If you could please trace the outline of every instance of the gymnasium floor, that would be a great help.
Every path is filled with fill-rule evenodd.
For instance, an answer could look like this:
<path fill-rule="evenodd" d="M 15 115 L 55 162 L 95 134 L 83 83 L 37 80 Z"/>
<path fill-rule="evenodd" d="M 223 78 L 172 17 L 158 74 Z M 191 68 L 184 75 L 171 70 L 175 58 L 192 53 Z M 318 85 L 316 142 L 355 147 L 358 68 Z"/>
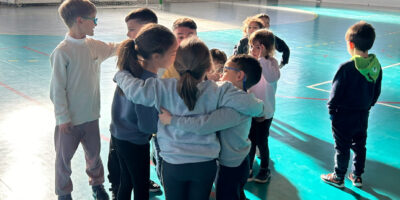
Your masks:
<path fill-rule="evenodd" d="M 370 8 L 331 5 L 318 7 L 312 4 L 294 4 L 266 5 L 265 1 L 249 1 L 245 2 L 196 3 L 166 4 L 161 11 L 157 6 L 153 6 L 159 18 L 160 23 L 170 28 L 176 18 L 186 16 L 193 17 L 198 24 L 199 37 L 207 43 L 210 48 L 219 48 L 231 56 L 233 46 L 238 42 L 242 35 L 240 28 L 242 20 L 247 16 L 267 11 L 271 18 L 271 30 L 288 44 L 291 50 L 290 61 L 281 71 L 282 76 L 278 84 L 276 112 L 270 134 L 270 141 L 272 180 L 267 184 L 248 183 L 246 187 L 246 194 L 251 199 L 277 199 L 281 200 L 312 199 L 400 199 L 400 123 L 400 83 L 396 78 L 400 78 L 400 12 L 386 9 L 374 10 Z M 26 199 L 41 200 L 56 199 L 54 192 L 54 162 L 55 154 L 53 142 L 54 118 L 53 109 L 49 96 L 49 86 L 51 71 L 49 55 L 56 46 L 64 37 L 66 30 L 57 13 L 57 6 L 39 6 L 19 8 L 0 6 L 0 200 L 17 200 Z M 347 28 L 359 20 L 365 20 L 375 26 L 377 37 L 371 52 L 377 55 L 383 68 L 382 94 L 377 105 L 372 108 L 370 115 L 367 145 L 367 157 L 363 188 L 359 189 L 352 186 L 350 181 L 346 180 L 346 188 L 341 190 L 323 183 L 319 178 L 320 174 L 330 172 L 333 168 L 333 141 L 326 103 L 331 87 L 330 83 L 339 65 L 349 59 L 344 38 Z M 102 148 L 101 155 L 105 166 L 107 162 L 109 139 L 110 108 L 115 85 L 111 80 L 115 72 L 115 58 L 109 58 L 102 66 L 101 80 L 102 104 L 100 124 L 102 139 Z M 99 23 L 95 30 L 95 38 L 107 41 L 120 41 L 126 38 L 126 30 L 123 18 L 133 8 L 119 7 L 99 7 L 98 12 Z M 91 192 L 85 171 L 83 150 L 80 146 L 72 162 L 74 190 L 72 194 L 74 199 L 83 200 L 91 199 Z M 165 199 L 162 194 L 152 195 L 152 199 Z M 154 169 L 151 175 L 156 180 Z M 281 54 L 275 55 L 280 60 Z M 104 186 L 109 187 L 108 180 Z"/>

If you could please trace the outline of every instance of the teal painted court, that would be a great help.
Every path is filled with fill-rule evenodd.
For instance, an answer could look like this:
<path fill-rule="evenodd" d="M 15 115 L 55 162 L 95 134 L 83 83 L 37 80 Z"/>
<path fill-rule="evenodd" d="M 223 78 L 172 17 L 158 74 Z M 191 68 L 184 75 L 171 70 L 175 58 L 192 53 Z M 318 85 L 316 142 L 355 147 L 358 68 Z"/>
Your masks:
<path fill-rule="evenodd" d="M 254 14 L 261 12 L 269 12 L 272 20 L 271 30 L 286 42 L 290 49 L 290 63 L 282 68 L 276 96 L 276 110 L 270 133 L 269 141 L 272 176 L 271 181 L 265 185 L 251 182 L 246 185 L 246 194 L 251 200 L 266 199 L 280 199 L 284 200 L 309 199 L 378 199 L 391 200 L 400 199 L 400 94 L 400 12 L 388 11 L 363 10 L 355 8 L 341 8 L 286 4 L 264 8 L 243 8 Z M 49 87 L 51 75 L 49 56 L 58 43 L 64 39 L 64 35 L 29 34 L 29 32 L 14 34 L 6 33 L 0 28 L 0 199 L 55 199 L 54 188 L 54 160 L 55 156 L 53 136 L 55 122 L 52 104 L 49 97 Z M 326 105 L 333 77 L 340 64 L 350 59 L 344 38 L 347 28 L 360 20 L 364 20 L 374 25 L 377 36 L 373 47 L 369 52 L 377 55 L 383 69 L 382 92 L 377 104 L 370 110 L 367 145 L 367 158 L 364 176 L 364 186 L 360 189 L 352 186 L 350 181 L 346 180 L 344 189 L 338 189 L 322 182 L 319 174 L 332 172 L 334 164 L 334 144 L 329 116 Z M 104 61 L 101 70 L 101 112 L 100 125 L 102 137 L 101 152 L 103 163 L 106 167 L 110 136 L 109 127 L 111 119 L 111 102 L 115 87 L 112 79 L 116 71 L 116 57 Z M 240 28 L 230 29 L 199 31 L 198 36 L 211 48 L 218 48 L 232 55 L 234 45 L 243 37 Z M 74 190 L 72 196 L 76 199 L 91 199 L 91 192 L 85 171 L 83 150 L 80 146 L 72 162 Z M 105 41 L 117 42 L 126 38 L 124 29 L 118 34 L 109 34 L 102 32 L 93 38 Z M 287 23 L 273 20 L 288 12 L 299 17 L 293 21 L 284 17 Z M 164 199 L 163 194 L 152 195 L 151 199 Z M 44 20 L 42 29 L 53 29 Z M 152 180 L 158 180 L 153 168 L 151 174 Z M 274 56 L 280 61 L 282 55 L 278 53 Z M 117 15 L 115 19 L 122 20 L 122 15 Z M 107 178 L 104 186 L 109 187 Z M 224 6 L 215 2 L 215 6 Z M 7 20 L 2 17 L 1 21 Z"/>

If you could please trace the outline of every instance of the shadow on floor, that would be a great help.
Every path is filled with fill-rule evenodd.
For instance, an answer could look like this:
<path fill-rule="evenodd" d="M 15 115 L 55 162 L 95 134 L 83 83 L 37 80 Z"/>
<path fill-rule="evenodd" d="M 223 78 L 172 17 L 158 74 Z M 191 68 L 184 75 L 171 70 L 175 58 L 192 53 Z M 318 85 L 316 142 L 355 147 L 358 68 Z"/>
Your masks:
<path fill-rule="evenodd" d="M 318 164 L 327 170 L 328 172 L 333 170 L 334 164 L 334 144 L 326 142 L 299 130 L 286 123 L 274 118 L 272 126 L 279 132 L 279 134 L 273 131 L 270 131 L 270 136 L 293 147 L 302 152 L 318 160 Z M 391 198 L 382 194 L 377 193 L 374 189 L 382 190 L 400 197 L 400 190 L 399 186 L 400 174 L 400 169 L 394 167 L 377 161 L 366 160 L 366 173 L 363 175 L 364 183 L 362 190 L 380 199 L 390 200 Z M 342 190 L 352 195 L 357 199 L 365 199 L 359 195 L 359 194 L 348 188 Z M 288 130 L 295 133 L 303 138 L 303 141 L 297 138 L 281 127 L 283 127 Z"/>

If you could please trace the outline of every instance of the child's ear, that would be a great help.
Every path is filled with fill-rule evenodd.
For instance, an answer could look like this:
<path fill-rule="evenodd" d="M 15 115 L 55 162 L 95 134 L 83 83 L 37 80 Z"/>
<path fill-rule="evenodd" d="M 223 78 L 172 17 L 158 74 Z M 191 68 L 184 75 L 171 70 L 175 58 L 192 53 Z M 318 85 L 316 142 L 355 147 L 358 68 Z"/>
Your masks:
<path fill-rule="evenodd" d="M 153 53 L 151 57 L 153 60 L 158 60 L 162 58 L 162 55 L 158 53 Z"/>
<path fill-rule="evenodd" d="M 238 74 L 237 72 L 237 77 L 236 77 L 238 81 L 242 81 L 245 77 L 245 75 L 244 71 L 241 70 L 241 72 L 240 70 Z"/>
<path fill-rule="evenodd" d="M 348 44 L 350 48 L 350 49 L 354 49 L 355 47 L 354 43 L 349 41 L 348 40 Z"/>
<path fill-rule="evenodd" d="M 80 17 L 77 17 L 75 21 L 77 25 L 78 24 L 84 23 L 83 22 L 83 18 L 79 16 Z"/>

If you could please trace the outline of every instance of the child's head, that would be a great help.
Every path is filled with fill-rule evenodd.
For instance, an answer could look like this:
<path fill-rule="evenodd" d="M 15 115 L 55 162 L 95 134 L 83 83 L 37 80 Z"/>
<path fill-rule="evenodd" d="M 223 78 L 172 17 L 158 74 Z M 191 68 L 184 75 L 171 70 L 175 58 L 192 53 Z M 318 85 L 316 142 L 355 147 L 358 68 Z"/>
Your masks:
<path fill-rule="evenodd" d="M 360 21 L 349 28 L 346 33 L 345 38 L 347 42 L 347 48 L 350 54 L 353 56 L 354 52 L 355 49 L 365 53 L 367 53 L 369 49 L 371 49 L 373 45 L 376 35 L 375 36 L 375 31 L 372 25 L 367 23 L 364 21 Z"/>
<path fill-rule="evenodd" d="M 224 71 L 223 75 L 221 79 L 223 81 L 228 81 L 232 82 L 235 86 L 244 90 L 245 91 L 253 86 L 258 83 L 261 77 L 262 69 L 258 61 L 253 57 L 249 55 L 243 54 L 238 54 L 240 55 L 235 55 L 230 58 L 226 63 L 224 67 Z"/>
<path fill-rule="evenodd" d="M 96 15 L 97 11 L 95 5 L 88 0 L 65 0 L 60 6 L 58 10 L 59 13 L 64 22 L 68 27 L 70 29 L 75 26 L 78 31 L 82 34 L 89 35 L 93 35 L 94 33 L 93 29 L 97 24 L 97 20 Z"/>
<path fill-rule="evenodd" d="M 265 28 L 262 20 L 258 18 L 254 17 L 247 17 L 243 22 L 243 26 L 242 28 L 245 36 L 248 37 L 255 31 L 259 29 Z"/>
<path fill-rule="evenodd" d="M 264 25 L 266 29 L 269 29 L 270 27 L 270 20 L 269 16 L 265 13 L 259 13 L 261 14 L 257 14 L 255 17 L 260 19 L 262 20 Z"/>
<path fill-rule="evenodd" d="M 193 36 L 197 36 L 197 26 L 193 19 L 187 18 L 178 18 L 173 24 L 172 30 L 177 39 L 179 45 L 181 42 L 181 41 L 189 37 Z"/>
<path fill-rule="evenodd" d="M 192 37 L 182 41 L 177 51 L 176 57 L 174 65 L 176 69 L 180 76 L 177 87 L 177 91 L 187 106 L 189 110 L 193 110 L 195 106 L 197 99 L 197 84 L 201 82 L 204 79 L 206 72 L 210 70 L 211 66 L 211 58 L 210 53 L 208 48 L 201 40 L 196 37 Z"/>
<path fill-rule="evenodd" d="M 149 23 L 153 23 L 157 24 L 158 23 L 158 19 L 155 13 L 151 10 L 147 8 L 141 8 L 134 10 L 128 14 L 125 18 L 125 21 L 127 25 L 128 33 L 127 31 L 127 36 L 131 39 L 135 39 L 141 27 Z"/>
<path fill-rule="evenodd" d="M 275 37 L 274 35 L 271 31 L 264 29 L 260 30 L 258 30 L 251 35 L 249 39 L 250 53 L 250 54 L 256 58 L 262 57 L 269 58 L 267 57 L 272 57 L 274 55 L 275 45 Z"/>
<path fill-rule="evenodd" d="M 222 51 L 218 49 L 211 49 L 210 52 L 212 60 L 213 65 L 213 69 L 208 73 L 207 74 L 207 79 L 210 80 L 218 81 L 223 72 L 223 67 L 225 63 L 227 60 L 227 58 L 226 54 Z"/>
<path fill-rule="evenodd" d="M 140 30 L 136 39 L 135 40 L 129 39 L 125 40 L 120 46 L 118 51 L 118 55 L 117 66 L 120 70 L 126 70 L 132 73 L 136 77 L 140 77 L 143 71 L 143 68 L 151 64 L 152 65 L 161 68 L 165 68 L 173 64 L 176 54 L 176 50 L 178 46 L 175 37 L 169 29 L 161 25 L 153 24 L 147 24 Z"/>

